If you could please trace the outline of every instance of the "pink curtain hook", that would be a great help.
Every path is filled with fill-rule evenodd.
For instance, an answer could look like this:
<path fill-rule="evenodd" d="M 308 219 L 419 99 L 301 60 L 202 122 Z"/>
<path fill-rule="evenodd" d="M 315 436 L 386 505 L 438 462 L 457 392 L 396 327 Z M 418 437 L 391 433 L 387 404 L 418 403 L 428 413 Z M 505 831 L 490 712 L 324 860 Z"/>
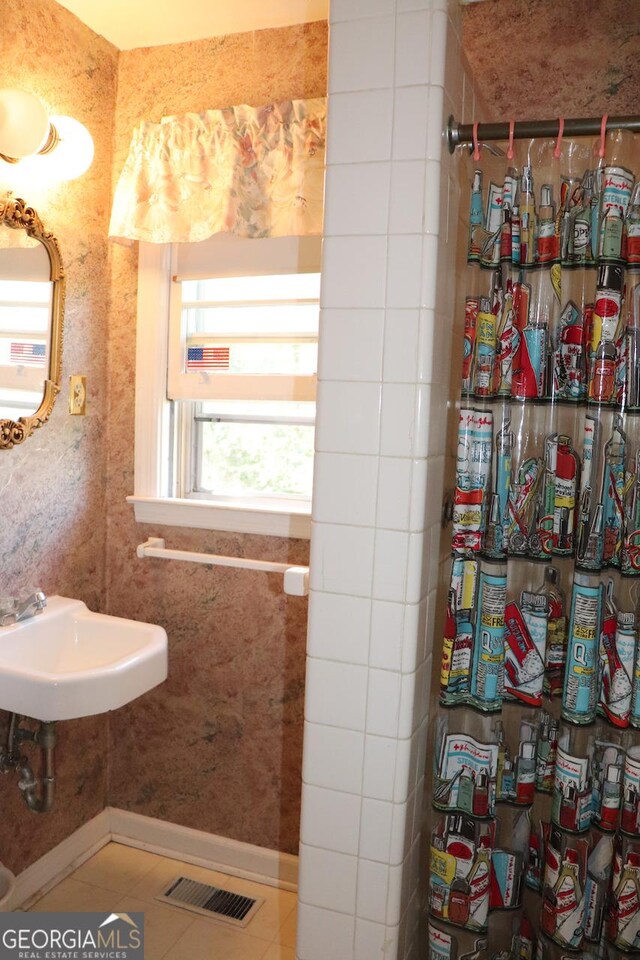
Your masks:
<path fill-rule="evenodd" d="M 515 120 L 509 120 L 509 138 L 508 143 L 507 158 L 511 161 L 514 157 L 513 145 L 515 124 Z"/>
<path fill-rule="evenodd" d="M 560 117 L 558 123 L 558 133 L 555 147 L 553 155 L 555 159 L 560 159 L 561 153 L 561 144 L 563 136 L 564 126 L 565 122 L 563 117 Z"/>
<path fill-rule="evenodd" d="M 600 141 L 599 156 L 602 160 L 605 156 L 606 126 L 607 126 L 608 114 L 604 114 L 602 118 L 600 136 Z"/>
<path fill-rule="evenodd" d="M 478 139 L 478 121 L 475 121 L 473 125 L 472 132 L 473 144 L 474 148 L 473 153 L 473 157 L 474 161 L 479 161 L 481 158 Z"/>

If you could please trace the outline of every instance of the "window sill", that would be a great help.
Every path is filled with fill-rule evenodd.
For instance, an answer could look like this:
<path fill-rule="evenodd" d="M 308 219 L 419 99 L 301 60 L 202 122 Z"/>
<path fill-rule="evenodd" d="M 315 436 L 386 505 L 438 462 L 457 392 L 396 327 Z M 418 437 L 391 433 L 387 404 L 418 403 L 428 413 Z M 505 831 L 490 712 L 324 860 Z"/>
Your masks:
<path fill-rule="evenodd" d="M 284 510 L 266 506 L 250 507 L 243 504 L 222 504 L 188 499 L 129 496 L 126 501 L 134 505 L 136 523 L 163 525 L 294 538 L 309 539 L 311 528 L 310 508 L 305 505 L 296 510 Z"/>

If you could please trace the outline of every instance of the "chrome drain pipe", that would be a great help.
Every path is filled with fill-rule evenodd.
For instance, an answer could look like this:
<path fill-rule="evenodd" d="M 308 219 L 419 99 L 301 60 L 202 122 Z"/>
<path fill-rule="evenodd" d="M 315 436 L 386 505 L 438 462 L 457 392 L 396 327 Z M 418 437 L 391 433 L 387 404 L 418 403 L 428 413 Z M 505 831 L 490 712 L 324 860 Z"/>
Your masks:
<path fill-rule="evenodd" d="M 26 730 L 20 727 L 22 717 L 12 713 L 9 728 L 6 752 L 0 753 L 0 772 L 5 773 L 15 769 L 19 775 L 18 786 L 29 809 L 37 813 L 45 813 L 52 809 L 54 800 L 55 782 L 54 750 L 56 743 L 56 735 L 55 722 L 41 722 L 37 731 Z M 40 779 L 36 778 L 27 757 L 21 753 L 20 746 L 24 741 L 31 741 L 40 747 L 43 755 L 43 775 Z M 40 795 L 37 790 L 41 783 Z"/>

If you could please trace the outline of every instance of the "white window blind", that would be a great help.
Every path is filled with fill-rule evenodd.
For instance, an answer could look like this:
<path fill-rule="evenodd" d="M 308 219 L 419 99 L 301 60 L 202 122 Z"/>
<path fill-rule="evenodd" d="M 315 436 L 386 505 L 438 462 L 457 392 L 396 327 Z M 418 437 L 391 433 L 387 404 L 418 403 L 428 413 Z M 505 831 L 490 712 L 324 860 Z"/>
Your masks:
<path fill-rule="evenodd" d="M 315 400 L 319 298 L 320 239 L 316 238 L 288 238 L 253 240 L 220 234 L 202 243 L 178 245 L 177 272 L 171 284 L 168 397 L 173 400 L 244 400 L 311 402 Z"/>

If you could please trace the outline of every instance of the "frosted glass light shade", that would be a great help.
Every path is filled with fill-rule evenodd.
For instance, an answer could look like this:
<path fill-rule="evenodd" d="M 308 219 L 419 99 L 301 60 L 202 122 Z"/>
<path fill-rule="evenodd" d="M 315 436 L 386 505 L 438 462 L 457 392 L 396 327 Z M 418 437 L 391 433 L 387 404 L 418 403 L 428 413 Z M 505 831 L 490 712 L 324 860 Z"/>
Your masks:
<path fill-rule="evenodd" d="M 18 159 L 37 153 L 46 142 L 49 132 L 49 119 L 45 107 L 37 98 L 28 92 L 3 88 L 0 92 L 0 153 L 9 158 Z"/>
<path fill-rule="evenodd" d="M 93 161 L 94 151 L 93 139 L 85 126 L 74 118 L 67 116 L 51 116 L 51 122 L 59 138 L 52 150 L 45 154 L 42 159 L 46 162 L 47 176 L 52 179 L 65 181 L 74 179 L 82 175 L 89 167 Z"/>

